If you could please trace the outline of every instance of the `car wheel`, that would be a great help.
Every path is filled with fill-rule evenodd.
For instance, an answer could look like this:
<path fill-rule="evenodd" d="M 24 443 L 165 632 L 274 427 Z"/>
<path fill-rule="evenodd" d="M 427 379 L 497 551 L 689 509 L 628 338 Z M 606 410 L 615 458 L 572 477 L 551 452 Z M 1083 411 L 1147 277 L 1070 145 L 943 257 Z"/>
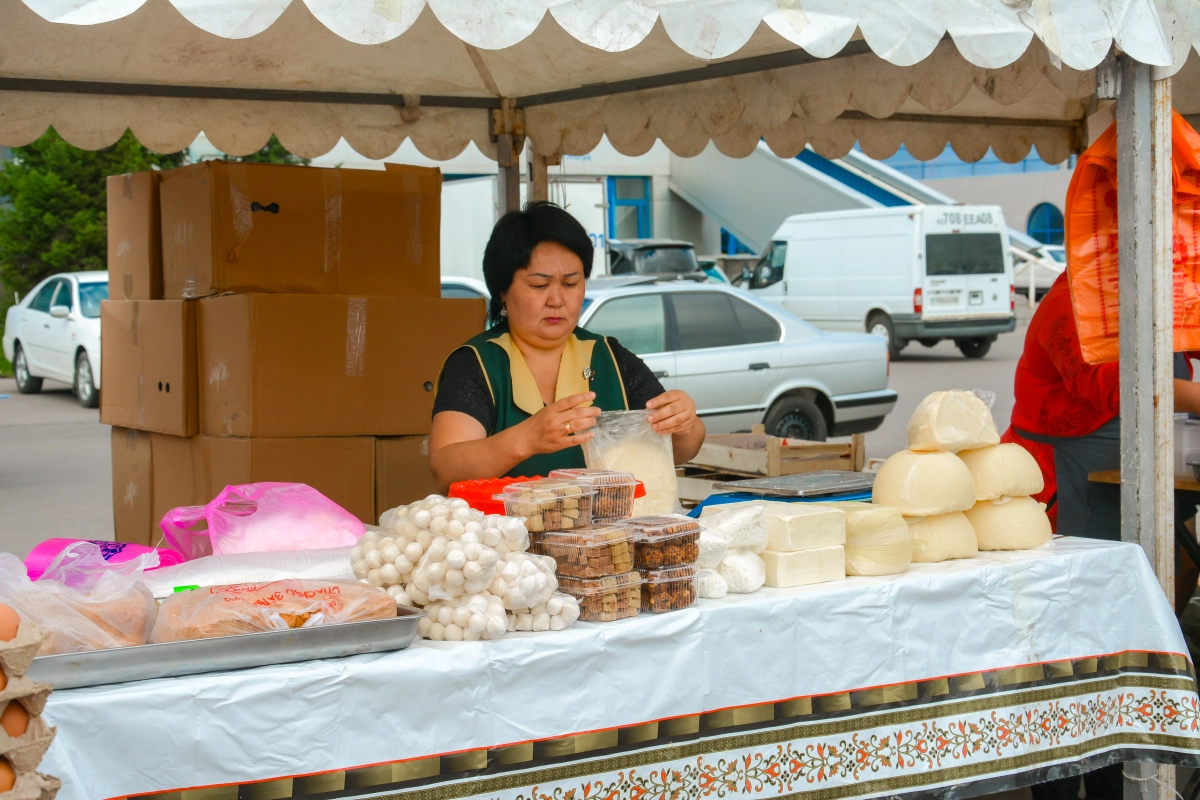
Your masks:
<path fill-rule="evenodd" d="M 764 427 L 767 434 L 782 438 L 821 442 L 827 439 L 827 425 L 823 414 L 813 401 L 803 396 L 783 397 L 774 404 L 765 418 Z"/>
<path fill-rule="evenodd" d="M 95 387 L 90 361 L 85 351 L 81 351 L 77 354 L 75 371 L 74 392 L 80 404 L 86 408 L 96 408 L 99 403 L 99 393 Z"/>
<path fill-rule="evenodd" d="M 31 375 L 28 369 L 27 361 L 22 347 L 18 344 L 15 348 L 13 363 L 14 371 L 18 392 L 22 394 L 33 394 L 38 393 L 42 390 L 43 379 Z"/>
<path fill-rule="evenodd" d="M 933 348 L 942 340 L 934 338 L 923 338 L 918 340 L 923 347 L 929 348 Z"/>
<path fill-rule="evenodd" d="M 869 318 L 866 326 L 867 332 L 885 339 L 888 344 L 889 353 L 892 358 L 896 358 L 908 342 L 899 341 L 896 336 L 892 320 L 887 314 L 878 313 Z"/>
<path fill-rule="evenodd" d="M 987 337 L 975 337 L 975 338 L 955 340 L 955 343 L 963 356 L 969 359 L 978 359 L 982 358 L 989 352 L 991 344 L 991 339 Z"/>

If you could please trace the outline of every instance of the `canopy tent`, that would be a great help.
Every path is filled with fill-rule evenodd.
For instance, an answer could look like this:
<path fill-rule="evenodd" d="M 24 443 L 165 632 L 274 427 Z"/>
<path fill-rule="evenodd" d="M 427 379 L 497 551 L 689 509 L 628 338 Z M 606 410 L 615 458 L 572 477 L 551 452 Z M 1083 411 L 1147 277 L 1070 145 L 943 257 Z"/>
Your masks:
<path fill-rule="evenodd" d="M 888 157 L 902 142 L 919 159 L 933 158 L 949 143 L 964 160 L 978 160 L 991 146 L 1004 161 L 1021 160 L 1035 144 L 1040 156 L 1055 164 L 1088 143 L 1087 117 L 1098 109 L 1093 70 L 1115 46 L 1137 61 L 1177 73 L 1177 104 L 1185 114 L 1200 113 L 1200 60 L 1186 57 L 1200 37 L 1200 7 L 1171 0 L 645 0 L 499 0 L 483 3 L 454 0 L 0 0 L 0 145 L 25 145 L 53 125 L 70 143 L 91 149 L 107 146 L 128 129 L 158 152 L 182 150 L 203 130 L 216 147 L 235 155 L 255 151 L 274 133 L 294 153 L 311 157 L 329 151 L 341 137 L 368 158 L 389 156 L 407 136 L 432 159 L 452 158 L 471 141 L 494 157 L 494 133 L 522 129 L 538 152 L 552 156 L 590 152 L 603 134 L 624 154 L 644 153 L 658 138 L 679 155 L 695 155 L 711 141 L 728 156 L 747 155 L 762 137 L 781 156 L 793 156 L 808 143 L 827 158 L 841 156 L 857 142 L 871 156 Z M 504 105 L 518 110 L 495 125 L 491 111 Z"/>

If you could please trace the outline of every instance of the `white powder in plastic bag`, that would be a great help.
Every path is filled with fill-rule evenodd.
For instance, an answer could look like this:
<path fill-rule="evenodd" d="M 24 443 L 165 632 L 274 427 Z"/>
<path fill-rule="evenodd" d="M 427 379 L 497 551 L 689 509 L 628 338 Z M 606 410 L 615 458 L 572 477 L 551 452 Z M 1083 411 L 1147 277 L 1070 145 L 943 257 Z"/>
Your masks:
<path fill-rule="evenodd" d="M 766 578 L 766 570 L 764 562 L 757 554 L 745 549 L 730 549 L 716 571 L 728 583 L 728 592 L 743 594 L 753 593 L 764 585 Z"/>
<path fill-rule="evenodd" d="M 696 580 L 697 594 L 700 598 L 714 599 L 724 597 L 728 592 L 728 585 L 723 577 L 713 569 L 702 569 L 698 571 Z"/>
<path fill-rule="evenodd" d="M 698 542 L 699 546 L 699 556 L 697 567 L 701 570 L 715 570 L 725 555 L 729 547 L 729 540 L 718 531 L 706 528 L 701 531 Z"/>
<path fill-rule="evenodd" d="M 644 484 L 646 495 L 634 501 L 633 516 L 676 514 L 678 502 L 678 485 L 671 436 L 657 434 L 646 419 L 652 411 L 642 409 L 633 411 L 602 412 L 596 419 L 594 438 L 583 445 L 586 463 L 589 468 L 629 472 Z"/>
<path fill-rule="evenodd" d="M 720 532 L 728 540 L 730 548 L 747 549 L 755 553 L 762 553 L 767 547 L 769 538 L 767 522 L 764 505 L 756 503 L 748 503 L 729 510 L 719 511 L 703 517 L 705 526 Z"/>

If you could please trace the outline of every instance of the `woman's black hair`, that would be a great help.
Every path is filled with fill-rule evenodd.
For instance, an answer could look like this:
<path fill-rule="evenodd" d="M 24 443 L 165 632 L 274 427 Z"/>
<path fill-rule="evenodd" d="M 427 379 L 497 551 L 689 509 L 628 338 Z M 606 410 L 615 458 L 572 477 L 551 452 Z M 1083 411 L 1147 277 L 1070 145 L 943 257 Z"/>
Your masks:
<path fill-rule="evenodd" d="M 502 320 L 501 312 L 504 306 L 502 296 L 512 285 L 516 271 L 528 267 L 534 248 L 540 243 L 549 241 L 559 243 L 578 256 L 582 262 L 585 279 L 589 277 L 592 269 L 593 243 L 581 224 L 560 206 L 547 201 L 533 201 L 525 205 L 522 210 L 505 213 L 496 224 L 486 246 L 483 258 L 483 271 L 486 284 L 491 297 L 489 312 L 490 324 L 497 324 Z"/>

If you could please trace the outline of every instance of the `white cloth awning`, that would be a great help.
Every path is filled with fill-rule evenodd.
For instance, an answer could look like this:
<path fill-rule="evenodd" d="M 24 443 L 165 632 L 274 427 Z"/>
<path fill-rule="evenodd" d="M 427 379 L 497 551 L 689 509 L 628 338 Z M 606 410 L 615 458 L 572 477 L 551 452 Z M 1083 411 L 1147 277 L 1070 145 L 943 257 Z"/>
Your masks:
<path fill-rule="evenodd" d="M 1085 118 L 1095 109 L 1093 69 L 1113 47 L 1168 74 L 1185 68 L 1189 52 L 1200 37 L 1200 6 L 1184 0 L 586 0 L 462 2 L 454 0 L 0 0 L 0 144 L 23 145 L 53 126 L 75 145 L 94 149 L 114 142 L 127 127 L 156 151 L 179 150 L 203 130 L 217 147 L 234 154 L 257 150 L 273 132 L 295 153 L 311 157 L 329 151 L 340 137 L 371 158 L 390 155 L 407 136 L 430 158 L 452 157 L 471 141 L 490 154 L 489 113 L 505 97 L 525 109 L 525 130 L 540 153 L 586 153 L 604 133 L 622 152 L 639 153 L 659 138 L 680 155 L 698 152 L 711 140 L 728 155 L 746 154 L 763 136 L 780 155 L 794 154 L 809 140 L 822 155 L 841 156 L 857 138 L 871 155 L 887 155 L 903 141 L 917 157 L 933 157 L 949 141 L 966 160 L 980 158 L 991 144 L 1005 161 L 1022 158 L 1034 144 L 1046 160 L 1059 161 L 1079 146 Z"/>

